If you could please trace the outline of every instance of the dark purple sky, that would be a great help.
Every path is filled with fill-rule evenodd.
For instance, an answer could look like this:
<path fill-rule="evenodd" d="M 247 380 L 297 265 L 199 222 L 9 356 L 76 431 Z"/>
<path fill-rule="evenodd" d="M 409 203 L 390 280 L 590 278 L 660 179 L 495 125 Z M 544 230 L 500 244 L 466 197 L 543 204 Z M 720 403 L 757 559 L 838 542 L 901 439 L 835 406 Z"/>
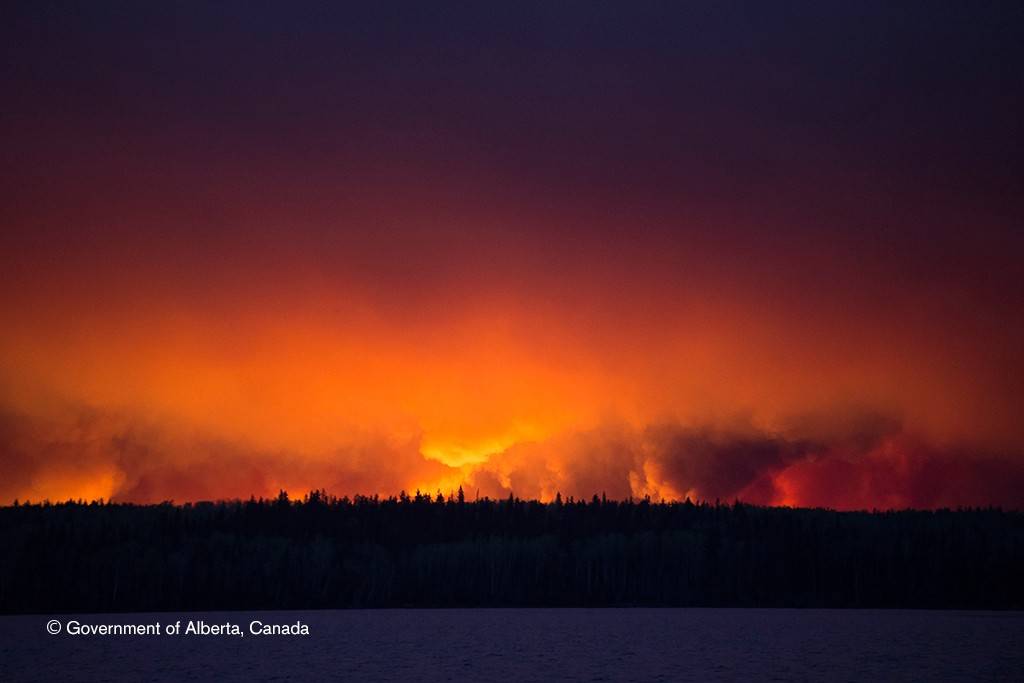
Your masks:
<path fill-rule="evenodd" d="M 0 446 L 11 454 L 0 499 L 99 495 L 141 499 L 236 495 L 329 484 L 342 493 L 469 484 L 542 497 L 597 486 L 620 494 L 745 496 L 756 501 L 857 505 L 1022 504 L 1015 482 L 1024 482 L 1024 148 L 1024 7 L 1019 3 L 527 3 L 88 3 L 25 2 L 0 9 L 1 92 L 0 245 Z M 223 485 L 224 469 L 252 474 Z"/>

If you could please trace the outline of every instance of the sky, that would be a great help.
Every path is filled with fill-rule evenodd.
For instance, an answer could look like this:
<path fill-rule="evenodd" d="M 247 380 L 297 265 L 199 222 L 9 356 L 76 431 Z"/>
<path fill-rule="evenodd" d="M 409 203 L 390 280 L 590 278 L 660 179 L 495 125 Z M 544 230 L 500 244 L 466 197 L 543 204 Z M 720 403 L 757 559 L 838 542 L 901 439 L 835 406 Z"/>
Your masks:
<path fill-rule="evenodd" d="M 258 497 L 323 488 L 338 495 L 465 490 L 472 496 L 740 499 L 754 503 L 854 509 L 982 505 L 1024 508 L 1024 7 L 1019 3 L 666 2 L 364 3 L 13 3 L 0 15 L 0 501 L 80 498 L 146 502 Z"/>

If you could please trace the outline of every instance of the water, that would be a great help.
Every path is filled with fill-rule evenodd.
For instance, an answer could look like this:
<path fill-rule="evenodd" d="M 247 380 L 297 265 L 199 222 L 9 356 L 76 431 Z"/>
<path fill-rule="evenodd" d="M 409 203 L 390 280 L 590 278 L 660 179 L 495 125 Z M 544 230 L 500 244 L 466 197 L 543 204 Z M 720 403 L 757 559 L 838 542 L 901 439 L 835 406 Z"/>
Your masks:
<path fill-rule="evenodd" d="M 330 680 L 582 680 L 609 681 L 762 680 L 909 681 L 1024 680 L 1024 612 L 999 612 L 702 609 L 471 609 L 463 610 L 411 610 L 185 613 L 0 617 L 0 678 L 6 681 L 100 680 L 277 680 L 314 677 Z M 120 623 L 147 624 L 196 621 L 237 624 L 246 635 L 67 635 L 69 619 L 92 625 Z M 305 623 L 309 636 L 251 635 L 248 623 L 255 619 L 274 624 Z M 58 636 L 46 633 L 47 621 L 56 618 L 62 622 Z"/>

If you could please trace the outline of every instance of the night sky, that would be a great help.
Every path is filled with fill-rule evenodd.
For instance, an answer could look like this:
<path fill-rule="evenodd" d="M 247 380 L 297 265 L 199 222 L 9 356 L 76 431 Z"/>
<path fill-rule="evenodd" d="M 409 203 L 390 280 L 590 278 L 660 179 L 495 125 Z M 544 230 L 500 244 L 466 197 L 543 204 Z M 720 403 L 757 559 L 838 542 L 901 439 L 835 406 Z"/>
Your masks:
<path fill-rule="evenodd" d="M 1024 504 L 1024 3 L 755 2 L 263 3 L 7 3 L 0 14 L 0 501 L 99 497 L 142 502 L 258 496 L 323 487 L 338 495 L 465 489 L 470 495 L 694 498 L 850 508 Z"/>

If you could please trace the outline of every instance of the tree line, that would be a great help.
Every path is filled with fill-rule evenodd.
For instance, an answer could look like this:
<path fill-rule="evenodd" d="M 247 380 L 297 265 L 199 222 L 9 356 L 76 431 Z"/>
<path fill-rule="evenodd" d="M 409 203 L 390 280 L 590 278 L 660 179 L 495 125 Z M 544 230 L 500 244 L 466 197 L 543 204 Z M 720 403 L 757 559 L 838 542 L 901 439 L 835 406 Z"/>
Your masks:
<path fill-rule="evenodd" d="M 469 500 L 459 495 L 402 494 L 397 497 L 335 497 L 317 490 L 295 501 L 282 492 L 276 499 L 146 505 L 93 502 L 18 504 L 0 509 L 0 612 L 11 613 L 439 606 L 708 606 L 970 608 L 1024 608 L 1024 513 L 991 508 L 855 512 L 751 506 L 743 503 L 558 498 L 550 503 L 514 498 Z"/>

